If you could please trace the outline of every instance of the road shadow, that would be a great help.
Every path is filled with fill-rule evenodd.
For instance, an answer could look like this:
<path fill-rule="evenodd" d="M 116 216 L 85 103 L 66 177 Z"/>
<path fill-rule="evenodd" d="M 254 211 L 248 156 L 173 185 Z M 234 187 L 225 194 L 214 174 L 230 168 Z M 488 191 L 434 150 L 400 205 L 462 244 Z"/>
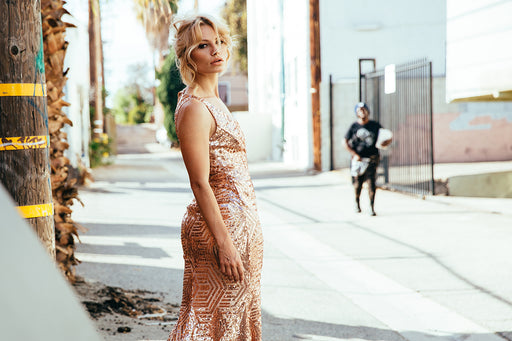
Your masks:
<path fill-rule="evenodd" d="M 512 332 L 508 331 L 494 333 L 472 333 L 442 334 L 427 333 L 415 331 L 405 331 L 399 332 L 389 329 L 364 326 L 360 325 L 356 326 L 341 324 L 332 324 L 310 320 L 298 319 L 287 319 L 277 317 L 263 310 L 262 315 L 262 332 L 263 340 L 268 341 L 291 341 L 304 340 L 329 341 L 349 339 L 349 340 L 356 339 L 374 341 L 403 341 L 407 340 L 416 341 L 424 340 L 433 341 L 460 340 L 489 340 L 489 337 L 498 336 L 507 340 L 511 340 Z"/>

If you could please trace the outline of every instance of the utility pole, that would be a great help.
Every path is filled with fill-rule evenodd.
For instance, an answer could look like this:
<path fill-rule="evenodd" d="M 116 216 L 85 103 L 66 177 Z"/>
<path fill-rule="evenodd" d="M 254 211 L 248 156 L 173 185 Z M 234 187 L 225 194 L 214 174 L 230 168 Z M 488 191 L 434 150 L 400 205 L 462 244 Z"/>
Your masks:
<path fill-rule="evenodd" d="M 0 181 L 16 203 L 18 211 L 34 229 L 51 256 L 55 257 L 54 211 L 52 201 L 52 193 L 50 181 L 49 138 L 42 32 L 41 23 L 41 9 L 39 0 L 19 0 L 17 1 L 0 1 Z"/>
<path fill-rule="evenodd" d="M 321 123 L 320 100 L 321 68 L 320 31 L 319 4 L 319 0 L 309 0 L 310 18 L 310 57 L 311 79 L 311 95 L 312 115 L 313 137 L 313 161 L 314 169 L 318 171 L 322 170 L 321 139 Z"/>
<path fill-rule="evenodd" d="M 93 138 L 100 138 L 104 130 L 103 107 L 103 87 L 104 83 L 103 78 L 103 58 L 101 34 L 101 17 L 99 0 L 89 0 L 89 24 L 88 28 L 89 34 L 89 49 L 90 61 L 89 65 L 90 75 L 90 85 L 91 89 L 90 98 L 90 103 L 94 110 L 92 125 L 92 134 Z"/>

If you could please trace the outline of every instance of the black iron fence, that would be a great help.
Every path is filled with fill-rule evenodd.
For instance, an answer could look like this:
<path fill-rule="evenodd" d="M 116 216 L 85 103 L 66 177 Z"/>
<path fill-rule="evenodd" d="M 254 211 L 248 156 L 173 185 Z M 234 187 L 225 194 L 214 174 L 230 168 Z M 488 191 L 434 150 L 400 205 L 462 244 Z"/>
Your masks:
<path fill-rule="evenodd" d="M 378 120 L 382 126 L 393 131 L 393 143 L 387 150 L 382 151 L 381 172 L 378 180 L 380 185 L 384 185 L 398 190 L 421 195 L 434 194 L 433 157 L 432 122 L 432 66 L 430 61 L 422 60 L 400 65 L 396 65 L 394 73 L 390 72 L 386 75 L 384 69 L 362 75 L 361 80 L 361 90 L 362 100 L 368 103 L 372 112 L 373 119 Z M 388 89 L 384 87 L 388 81 Z"/>

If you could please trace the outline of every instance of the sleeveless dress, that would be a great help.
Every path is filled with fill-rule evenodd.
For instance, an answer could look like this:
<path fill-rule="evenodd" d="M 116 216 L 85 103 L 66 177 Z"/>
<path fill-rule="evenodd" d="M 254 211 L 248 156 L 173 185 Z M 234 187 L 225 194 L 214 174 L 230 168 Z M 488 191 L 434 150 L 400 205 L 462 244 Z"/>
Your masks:
<path fill-rule="evenodd" d="M 249 175 L 246 153 L 245 139 L 238 123 L 230 114 L 218 109 L 205 99 L 186 94 L 185 90 L 180 92 L 174 121 L 179 122 L 182 106 L 192 100 L 198 100 L 208 108 L 216 123 L 216 130 L 209 141 L 209 155 L 210 165 L 209 182 L 218 203 L 224 222 L 241 257 L 245 271 L 243 281 L 238 283 L 231 281 L 221 273 L 216 256 L 216 242 L 200 212 L 195 198 L 188 207 L 182 222 L 181 238 L 185 263 L 182 302 L 178 321 L 167 341 L 199 340 L 203 341 L 257 341 L 261 340 L 261 314 L 260 283 L 263 254 L 263 237 L 257 211 L 254 188 Z"/>

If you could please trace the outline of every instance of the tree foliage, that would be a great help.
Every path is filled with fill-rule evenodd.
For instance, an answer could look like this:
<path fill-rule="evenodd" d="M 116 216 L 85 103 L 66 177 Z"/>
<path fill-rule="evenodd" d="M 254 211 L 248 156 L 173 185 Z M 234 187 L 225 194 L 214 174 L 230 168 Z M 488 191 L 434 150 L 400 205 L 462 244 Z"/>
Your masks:
<path fill-rule="evenodd" d="M 130 65 L 128 69 L 129 78 L 125 87 L 120 89 L 116 94 L 114 100 L 114 106 L 112 110 L 118 123 L 136 124 L 149 122 L 153 109 L 153 104 L 152 82 L 149 78 L 150 73 L 148 65 L 143 64 Z"/>
<path fill-rule="evenodd" d="M 135 87 L 125 87 L 117 91 L 114 101 L 114 106 L 112 110 L 118 123 L 137 124 L 149 122 L 153 108 L 150 102 L 144 99 L 141 93 Z"/>
<path fill-rule="evenodd" d="M 175 12 L 176 14 L 178 7 L 178 0 L 134 0 L 137 17 L 144 27 L 148 41 L 153 49 L 153 50 L 158 52 L 160 56 L 160 60 L 162 60 L 164 52 L 169 48 L 169 35 L 172 17 Z"/>
<path fill-rule="evenodd" d="M 179 71 L 176 65 L 176 58 L 173 50 L 167 55 L 160 71 L 156 71 L 156 77 L 160 82 L 156 90 L 157 95 L 164 108 L 164 125 L 167 131 L 169 137 L 173 144 L 177 145 L 178 141 L 174 121 L 174 115 L 178 98 L 177 99 L 178 92 L 182 90 L 185 86 L 181 80 Z"/>
<path fill-rule="evenodd" d="M 247 15 L 246 0 L 227 0 L 224 8 L 222 12 L 222 15 L 228 25 L 236 43 L 233 49 L 233 59 L 238 65 L 239 70 L 247 74 L 248 67 L 247 56 Z"/>

